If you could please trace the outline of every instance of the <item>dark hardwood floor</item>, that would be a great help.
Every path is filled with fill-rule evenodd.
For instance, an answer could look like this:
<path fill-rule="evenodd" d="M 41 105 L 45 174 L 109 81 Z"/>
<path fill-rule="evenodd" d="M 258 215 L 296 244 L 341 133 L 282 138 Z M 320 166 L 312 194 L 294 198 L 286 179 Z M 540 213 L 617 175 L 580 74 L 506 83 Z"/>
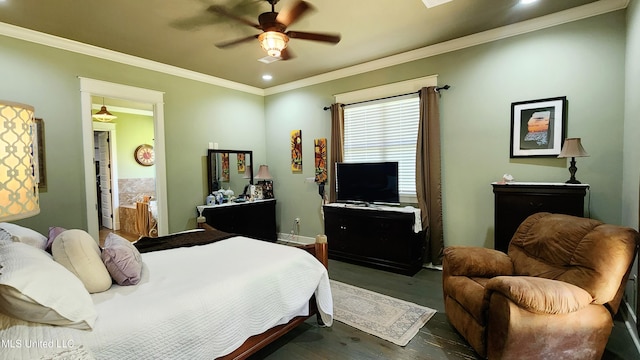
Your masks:
<path fill-rule="evenodd" d="M 434 359 L 480 359 L 466 342 L 449 324 L 445 315 L 442 294 L 441 272 L 437 270 L 423 269 L 411 277 L 337 261 L 329 260 L 329 274 L 332 279 L 426 306 L 439 311 L 404 348 L 336 321 L 331 328 L 319 327 L 314 318 L 308 319 L 305 323 L 254 355 L 251 359 L 267 359 L 271 360 L 284 359 L 362 359 L 397 359 L 401 360 Z M 607 360 L 640 359 L 640 356 L 621 319 L 616 319 L 614 329 L 603 358 Z"/>

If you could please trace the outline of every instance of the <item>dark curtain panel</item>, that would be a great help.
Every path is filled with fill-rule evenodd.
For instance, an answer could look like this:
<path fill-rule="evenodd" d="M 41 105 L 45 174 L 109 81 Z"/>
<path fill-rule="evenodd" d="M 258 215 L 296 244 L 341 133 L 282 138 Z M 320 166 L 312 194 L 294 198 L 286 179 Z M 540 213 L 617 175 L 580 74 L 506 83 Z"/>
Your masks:
<path fill-rule="evenodd" d="M 427 237 L 427 245 L 423 262 L 441 266 L 444 246 L 443 233 L 441 184 L 440 127 L 438 97 L 434 86 L 420 89 L 420 121 L 417 140 L 416 165 L 416 188 L 419 207 L 421 211 L 422 225 Z"/>
<path fill-rule="evenodd" d="M 344 153 L 343 142 L 344 144 L 344 111 L 342 105 L 343 104 L 335 103 L 331 105 L 331 135 L 330 158 L 330 167 L 329 171 L 330 181 L 329 204 L 336 202 L 336 183 L 335 164 L 343 161 Z"/>

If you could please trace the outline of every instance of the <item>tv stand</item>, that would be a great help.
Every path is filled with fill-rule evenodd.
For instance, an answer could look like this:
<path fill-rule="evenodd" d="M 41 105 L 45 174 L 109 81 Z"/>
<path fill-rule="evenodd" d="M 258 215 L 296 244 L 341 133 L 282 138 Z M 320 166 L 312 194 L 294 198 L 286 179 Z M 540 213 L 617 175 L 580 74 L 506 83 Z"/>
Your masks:
<path fill-rule="evenodd" d="M 329 258 L 355 263 L 412 276 L 422 268 L 424 251 L 426 246 L 425 232 L 421 228 L 419 210 L 414 208 L 398 207 L 392 207 L 376 205 L 372 207 L 354 206 L 350 204 L 336 203 L 323 206 L 325 217 L 325 232 L 329 246 Z"/>

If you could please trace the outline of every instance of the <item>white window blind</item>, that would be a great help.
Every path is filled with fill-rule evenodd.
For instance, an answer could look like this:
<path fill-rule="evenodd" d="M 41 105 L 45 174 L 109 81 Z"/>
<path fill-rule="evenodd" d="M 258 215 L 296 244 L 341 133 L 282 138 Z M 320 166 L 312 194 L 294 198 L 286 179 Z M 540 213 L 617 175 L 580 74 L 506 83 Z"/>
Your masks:
<path fill-rule="evenodd" d="M 399 165 L 399 188 L 400 196 L 409 199 L 415 199 L 416 194 L 415 177 L 416 147 L 419 118 L 419 95 L 415 93 L 404 96 L 347 106 L 344 110 L 344 162 L 370 162 L 397 161 Z"/>

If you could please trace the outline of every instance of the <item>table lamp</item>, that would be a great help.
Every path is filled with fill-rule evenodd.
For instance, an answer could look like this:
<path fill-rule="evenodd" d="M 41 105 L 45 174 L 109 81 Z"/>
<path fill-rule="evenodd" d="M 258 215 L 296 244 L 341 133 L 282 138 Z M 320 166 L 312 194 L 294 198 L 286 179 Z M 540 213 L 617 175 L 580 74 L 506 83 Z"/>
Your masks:
<path fill-rule="evenodd" d="M 570 166 L 569 171 L 571 175 L 570 179 L 565 182 L 571 184 L 580 184 L 580 181 L 576 180 L 575 175 L 577 169 L 576 164 L 575 157 L 588 157 L 589 155 L 582 146 L 580 138 L 566 138 L 561 151 L 557 158 L 571 158 Z"/>
<path fill-rule="evenodd" d="M 263 199 L 270 199 L 274 197 L 273 192 L 273 186 L 272 177 L 269 172 L 267 165 L 260 165 L 258 172 L 255 179 L 259 180 L 257 185 L 261 185 L 263 190 Z"/>
<path fill-rule="evenodd" d="M 28 105 L 0 100 L 0 221 L 9 221 L 21 219 L 36 215 L 40 212 L 36 177 L 37 165 L 34 159 L 34 150 L 33 143 L 35 139 L 34 108 Z"/>

